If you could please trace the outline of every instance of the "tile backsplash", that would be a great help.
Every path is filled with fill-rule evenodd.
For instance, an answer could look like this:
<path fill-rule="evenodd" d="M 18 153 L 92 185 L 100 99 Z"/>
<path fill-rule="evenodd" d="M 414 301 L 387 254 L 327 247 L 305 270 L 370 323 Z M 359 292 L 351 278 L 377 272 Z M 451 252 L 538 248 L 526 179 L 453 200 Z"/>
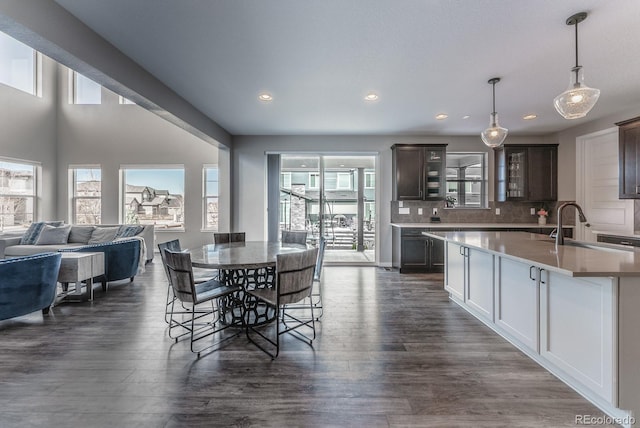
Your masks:
<path fill-rule="evenodd" d="M 544 204 L 540 202 L 489 202 L 489 209 L 457 208 L 445 208 L 445 201 L 402 201 L 402 209 L 399 201 L 391 201 L 391 223 L 429 223 L 433 208 L 437 209 L 438 215 L 443 223 L 537 223 L 538 215 L 531 215 L 531 208 L 540 209 Z M 556 214 L 557 207 L 566 201 L 559 201 L 555 202 L 545 202 L 544 205 L 550 213 L 547 223 L 557 223 Z M 575 212 L 570 209 L 565 209 L 563 215 L 563 223 L 567 225 L 575 225 Z M 496 208 L 500 208 L 500 215 L 496 214 Z M 423 210 L 419 215 L 419 208 Z"/>

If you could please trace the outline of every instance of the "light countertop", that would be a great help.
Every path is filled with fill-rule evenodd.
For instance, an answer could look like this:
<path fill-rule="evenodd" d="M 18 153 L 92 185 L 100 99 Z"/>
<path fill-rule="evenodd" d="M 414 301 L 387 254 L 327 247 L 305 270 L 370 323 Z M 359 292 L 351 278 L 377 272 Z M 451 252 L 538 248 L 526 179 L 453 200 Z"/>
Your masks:
<path fill-rule="evenodd" d="M 418 228 L 447 229 L 451 228 L 456 229 L 477 229 L 481 228 L 496 229 L 527 228 L 545 228 L 552 229 L 556 227 L 555 223 L 549 223 L 545 225 L 541 225 L 537 223 L 457 223 L 435 222 L 427 222 L 423 223 L 391 223 L 391 227 L 406 228 Z M 563 228 L 573 228 L 573 225 L 563 225 Z"/>
<path fill-rule="evenodd" d="M 486 232 L 470 231 L 448 232 L 423 232 L 423 234 L 459 244 L 467 247 L 480 249 L 500 256 L 504 256 L 573 277 L 640 277 L 640 251 L 632 248 L 612 245 L 607 245 L 599 249 L 578 247 L 567 245 L 556 247 L 554 240 L 544 235 L 524 232 L 490 231 Z M 565 238 L 565 242 L 572 240 Z"/>

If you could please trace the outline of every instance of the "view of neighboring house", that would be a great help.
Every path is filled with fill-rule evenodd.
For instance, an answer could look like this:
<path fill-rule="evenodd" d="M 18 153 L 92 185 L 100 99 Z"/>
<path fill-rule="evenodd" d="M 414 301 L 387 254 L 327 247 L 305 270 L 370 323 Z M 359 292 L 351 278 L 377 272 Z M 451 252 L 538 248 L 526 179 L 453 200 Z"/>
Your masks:
<path fill-rule="evenodd" d="M 125 192 L 125 201 L 127 209 L 127 223 L 154 224 L 158 227 L 178 227 L 182 224 L 184 215 L 184 200 L 183 195 L 174 194 L 170 194 L 168 190 L 161 190 L 148 186 L 127 185 Z"/>
<path fill-rule="evenodd" d="M 34 169 L 24 169 L 16 168 L 14 164 L 3 162 L 0 165 L 0 229 L 4 230 L 28 224 L 33 221 L 34 205 Z"/>

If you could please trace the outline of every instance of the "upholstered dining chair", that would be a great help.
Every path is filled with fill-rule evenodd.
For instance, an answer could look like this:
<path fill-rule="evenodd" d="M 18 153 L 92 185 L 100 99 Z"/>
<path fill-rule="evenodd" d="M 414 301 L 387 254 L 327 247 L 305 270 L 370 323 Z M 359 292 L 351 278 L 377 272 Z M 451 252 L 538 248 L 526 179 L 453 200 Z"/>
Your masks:
<path fill-rule="evenodd" d="M 233 232 L 229 234 L 230 236 L 230 242 L 246 242 L 245 236 L 245 232 Z"/>
<path fill-rule="evenodd" d="M 190 339 L 190 350 L 199 357 L 203 351 L 216 347 L 222 342 L 236 336 L 241 333 L 241 328 L 233 335 L 222 338 L 208 345 L 195 349 L 194 344 L 198 341 L 223 331 L 230 327 L 237 327 L 241 326 L 226 319 L 224 314 L 237 308 L 242 308 L 242 303 L 237 297 L 237 293 L 243 289 L 239 286 L 229 286 L 221 284 L 218 280 L 212 279 L 204 283 L 196 284 L 194 279 L 190 254 L 165 250 L 166 264 L 174 294 L 176 298 L 172 303 L 169 325 L 169 336 L 178 342 L 180 338 L 188 335 Z M 187 317 L 173 311 L 173 307 L 176 301 L 189 308 Z M 181 331 L 176 336 L 172 331 L 177 328 Z M 209 322 L 203 319 L 210 316 Z M 242 325 L 242 318 L 239 319 Z"/>
<path fill-rule="evenodd" d="M 310 299 L 308 307 L 311 316 L 303 319 L 287 311 L 287 305 L 299 303 L 310 297 L 312 291 L 314 275 L 318 252 L 318 248 L 314 248 L 305 251 L 281 254 L 276 257 L 276 281 L 274 287 L 246 290 L 247 293 L 275 309 L 276 318 L 275 323 L 275 340 L 268 334 L 261 332 L 258 327 L 254 326 L 247 322 L 245 324 L 247 339 L 274 359 L 278 356 L 280 348 L 280 335 L 287 333 L 311 345 L 316 336 L 315 327 L 315 318 L 313 312 L 314 307 Z M 252 338 L 251 333 L 255 333 L 263 339 L 265 346 L 261 345 Z M 297 330 L 304 327 L 310 329 L 311 336 Z M 266 342 L 275 348 L 275 352 L 267 349 Z"/>
<path fill-rule="evenodd" d="M 172 304 L 176 297 L 175 296 L 171 284 L 171 280 L 166 262 L 165 254 L 165 250 L 169 250 L 175 252 L 182 252 L 180 241 L 176 239 L 158 244 L 159 251 L 168 282 L 167 293 L 167 297 L 165 311 L 165 322 L 169 323 L 170 311 Z M 196 276 L 194 280 L 196 284 L 205 282 L 216 277 L 218 273 L 210 270 L 197 268 L 193 270 Z"/>
<path fill-rule="evenodd" d="M 307 231 L 294 231 L 282 230 L 281 242 L 284 243 L 296 244 L 305 245 L 306 243 Z"/>

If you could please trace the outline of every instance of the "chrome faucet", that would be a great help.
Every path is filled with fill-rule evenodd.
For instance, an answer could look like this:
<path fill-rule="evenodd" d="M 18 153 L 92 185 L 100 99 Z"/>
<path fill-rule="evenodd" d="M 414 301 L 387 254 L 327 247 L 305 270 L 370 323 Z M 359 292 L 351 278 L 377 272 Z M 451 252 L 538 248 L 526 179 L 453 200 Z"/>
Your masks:
<path fill-rule="evenodd" d="M 584 223 L 588 222 L 586 218 L 581 207 L 577 203 L 573 202 L 567 202 L 558 207 L 557 212 L 557 230 L 555 240 L 556 245 L 564 245 L 564 236 L 562 227 L 562 212 L 565 207 L 569 206 L 573 206 L 577 209 L 580 222 Z M 587 223 L 587 228 L 590 225 Z"/>

